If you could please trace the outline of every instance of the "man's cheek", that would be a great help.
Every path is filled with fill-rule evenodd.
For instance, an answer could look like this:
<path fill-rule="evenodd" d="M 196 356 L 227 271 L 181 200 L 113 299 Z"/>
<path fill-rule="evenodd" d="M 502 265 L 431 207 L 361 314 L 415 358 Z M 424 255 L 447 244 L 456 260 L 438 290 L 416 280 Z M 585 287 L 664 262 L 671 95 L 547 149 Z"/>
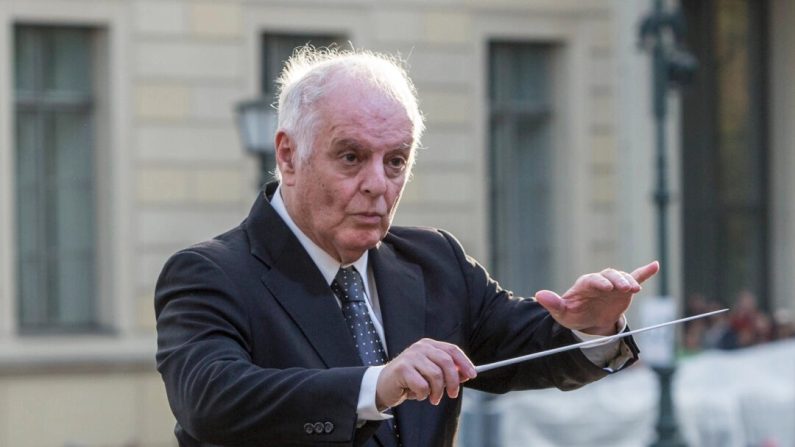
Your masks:
<path fill-rule="evenodd" d="M 333 189 L 327 188 L 322 183 L 320 186 L 322 201 L 325 208 L 329 209 L 333 209 L 337 195 Z"/>

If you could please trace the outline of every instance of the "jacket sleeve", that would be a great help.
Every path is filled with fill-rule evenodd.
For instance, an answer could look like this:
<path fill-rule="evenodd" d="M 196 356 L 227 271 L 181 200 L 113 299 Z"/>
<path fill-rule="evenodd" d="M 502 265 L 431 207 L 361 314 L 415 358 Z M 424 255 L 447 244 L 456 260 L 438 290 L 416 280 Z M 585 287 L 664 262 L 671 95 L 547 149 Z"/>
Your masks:
<path fill-rule="evenodd" d="M 223 268 L 198 251 L 183 251 L 172 257 L 166 265 L 158 281 L 155 297 L 158 340 L 157 367 L 164 381 L 170 405 L 182 430 L 193 438 L 206 443 L 242 445 L 352 445 L 356 436 L 361 437 L 362 433 L 356 433 L 356 406 L 364 367 L 321 369 L 292 368 L 275 370 L 252 363 L 249 313 L 241 299 L 235 282 Z"/>
<path fill-rule="evenodd" d="M 468 320 L 469 334 L 466 346 L 467 353 L 476 365 L 488 363 L 575 343 L 579 341 L 570 330 L 558 324 L 541 305 L 531 299 L 520 298 L 501 288 L 482 266 L 466 255 L 458 242 L 448 233 L 442 232 L 455 255 L 465 281 L 469 300 Z M 608 372 L 589 361 L 579 349 L 485 372 L 466 385 L 496 394 L 514 390 L 556 387 L 562 390 L 571 390 L 607 376 Z M 627 366 L 637 358 L 637 351 L 632 341 L 633 358 L 624 365 Z"/>

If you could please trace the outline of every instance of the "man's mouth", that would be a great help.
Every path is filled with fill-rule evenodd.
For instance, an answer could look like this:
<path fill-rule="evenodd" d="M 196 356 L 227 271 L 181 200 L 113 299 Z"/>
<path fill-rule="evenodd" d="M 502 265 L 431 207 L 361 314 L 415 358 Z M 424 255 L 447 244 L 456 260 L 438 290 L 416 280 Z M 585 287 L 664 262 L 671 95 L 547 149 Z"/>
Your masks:
<path fill-rule="evenodd" d="M 380 224 L 383 218 L 383 215 L 379 213 L 372 213 L 366 212 L 364 213 L 358 213 L 354 214 L 356 219 L 363 223 L 370 224 Z"/>

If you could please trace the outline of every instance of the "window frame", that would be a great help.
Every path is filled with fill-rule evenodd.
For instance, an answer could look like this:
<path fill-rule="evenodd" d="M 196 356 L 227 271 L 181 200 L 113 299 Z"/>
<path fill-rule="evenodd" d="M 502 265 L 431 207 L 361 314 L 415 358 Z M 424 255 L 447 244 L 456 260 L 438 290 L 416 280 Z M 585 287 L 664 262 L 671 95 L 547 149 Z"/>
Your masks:
<path fill-rule="evenodd" d="M 101 167 L 97 173 L 96 215 L 101 225 L 96 229 L 99 249 L 98 258 L 98 315 L 106 331 L 87 334 L 20 334 L 16 316 L 16 219 L 14 133 L 15 124 L 13 101 L 0 101 L 0 245 L 10 248 L 0 252 L 0 363 L 0 373 L 18 368 L 91 368 L 99 364 L 119 364 L 119 358 L 124 357 L 125 368 L 152 364 L 154 332 L 141 331 L 135 278 L 136 260 L 130 255 L 136 253 L 132 181 L 131 102 L 130 92 L 134 75 L 131 57 L 129 10 L 122 5 L 109 4 L 99 7 L 88 0 L 77 0 L 68 4 L 61 2 L 23 2 L 12 9 L 0 10 L 0 72 L 11 73 L 14 43 L 13 30 L 15 25 L 42 25 L 90 27 L 96 30 L 96 49 L 98 56 L 94 74 L 97 91 L 96 104 L 96 165 Z M 13 75 L 0 79 L 0 98 L 14 98 Z M 123 256 L 113 256 L 117 253 L 128 254 Z"/>
<path fill-rule="evenodd" d="M 516 201 L 521 199 L 521 191 L 515 190 L 511 191 L 508 198 L 501 197 L 500 190 L 504 193 L 506 188 L 512 188 L 515 182 L 509 181 L 507 185 L 498 185 L 499 178 L 503 176 L 502 168 L 514 165 L 519 157 L 517 127 L 520 123 L 545 126 L 541 131 L 548 136 L 545 158 L 550 172 L 556 171 L 555 124 L 555 88 L 554 71 L 556 46 L 552 43 L 495 39 L 488 43 L 489 59 L 488 66 L 489 100 L 489 136 L 490 144 L 488 148 L 489 168 L 489 228 L 490 262 L 493 274 L 510 289 L 524 296 L 530 296 L 537 289 L 552 288 L 555 275 L 553 258 L 555 254 L 552 245 L 555 238 L 554 211 L 555 179 L 550 176 L 547 186 L 546 208 L 539 211 L 544 222 L 539 228 L 550 233 L 541 236 L 547 241 L 547 258 L 543 260 L 539 276 L 546 282 L 529 285 L 535 290 L 522 290 L 514 276 L 516 272 L 508 272 L 513 262 L 507 261 L 523 253 L 510 253 L 509 247 L 516 247 L 521 244 L 505 239 L 504 233 L 519 223 L 512 223 L 520 213 L 513 204 L 501 205 L 504 200 Z M 515 74 L 508 69 L 494 71 L 500 64 L 498 59 L 506 56 L 507 52 L 522 53 L 529 50 L 537 52 L 537 56 L 545 60 L 541 75 L 546 84 L 540 88 L 546 93 L 545 98 L 528 101 L 500 98 L 493 88 L 514 83 Z M 506 149 L 511 153 L 499 154 L 497 144 L 498 132 L 507 133 L 512 147 Z M 524 223 L 523 228 L 528 232 L 535 232 L 537 228 L 531 223 Z M 535 268 L 523 264 L 522 268 L 537 272 Z"/>
<path fill-rule="evenodd" d="M 13 114 L 15 118 L 24 113 L 35 114 L 34 123 L 38 126 L 52 126 L 59 115 L 64 116 L 72 112 L 80 113 L 88 120 L 90 145 L 89 150 L 90 163 L 91 218 L 94 231 L 98 227 L 96 191 L 98 166 L 97 162 L 96 114 L 95 99 L 98 91 L 92 75 L 86 91 L 66 91 L 54 92 L 48 89 L 42 75 L 53 68 L 45 58 L 54 56 L 52 44 L 60 31 L 81 31 L 87 39 L 87 51 L 91 71 L 97 72 L 97 31 L 94 27 L 45 25 L 14 24 L 14 36 L 26 31 L 30 33 L 32 49 L 34 53 L 33 65 L 40 67 L 28 74 L 33 80 L 33 90 L 25 90 L 14 87 Z M 25 321 L 20 302 L 22 298 L 18 282 L 15 299 L 17 304 L 17 323 L 19 334 L 26 335 L 76 333 L 100 333 L 108 330 L 103 327 L 98 310 L 99 292 L 99 242 L 95 231 L 90 241 L 92 280 L 90 301 L 87 305 L 86 323 L 69 325 L 58 311 L 52 312 L 63 302 L 59 295 L 53 296 L 48 292 L 38 303 L 46 315 L 41 322 Z M 55 202 L 47 191 L 37 193 L 43 202 L 45 220 L 51 221 L 50 208 Z M 48 230 L 41 228 L 36 231 L 36 239 L 49 246 Z M 16 268 L 18 281 L 20 264 L 19 249 L 17 245 Z M 55 279 L 45 268 L 45 279 L 48 284 Z M 37 138 L 48 138 L 49 131 L 41 130 Z M 18 227 L 15 236 L 16 244 L 20 244 L 20 233 Z M 19 183 L 15 182 L 15 195 L 19 200 Z M 13 71 L 17 72 L 16 44 Z M 16 204 L 17 225 L 19 225 L 19 203 Z M 49 153 L 42 143 L 38 152 Z M 12 151 L 17 152 L 19 148 L 16 140 Z"/>

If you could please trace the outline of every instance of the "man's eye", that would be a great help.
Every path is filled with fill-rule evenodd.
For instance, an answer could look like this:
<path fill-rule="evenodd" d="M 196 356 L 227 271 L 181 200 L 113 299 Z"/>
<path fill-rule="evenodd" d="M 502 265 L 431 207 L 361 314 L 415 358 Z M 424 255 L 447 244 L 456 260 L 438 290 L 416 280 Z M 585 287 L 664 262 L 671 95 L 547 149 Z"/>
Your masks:
<path fill-rule="evenodd" d="M 406 164 L 406 159 L 402 157 L 396 157 L 389 160 L 389 162 L 390 166 L 394 168 L 403 168 Z"/>
<path fill-rule="evenodd" d="M 349 163 L 353 163 L 357 161 L 359 159 L 358 158 L 355 154 L 351 153 L 347 153 L 343 155 L 343 160 Z"/>

